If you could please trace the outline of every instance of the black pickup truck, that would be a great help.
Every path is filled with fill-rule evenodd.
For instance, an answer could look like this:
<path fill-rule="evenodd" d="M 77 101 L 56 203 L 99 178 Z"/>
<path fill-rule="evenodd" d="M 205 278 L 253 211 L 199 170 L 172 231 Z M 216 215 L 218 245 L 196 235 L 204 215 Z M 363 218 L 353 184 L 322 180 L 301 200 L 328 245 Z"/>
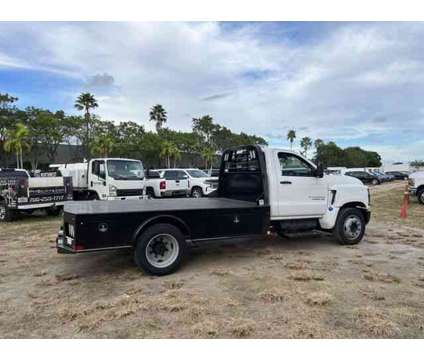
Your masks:
<path fill-rule="evenodd" d="M 168 274 L 176 270 L 190 245 L 235 238 L 256 236 L 267 233 L 271 225 L 279 232 L 320 229 L 329 231 L 336 230 L 336 236 L 342 244 L 352 244 L 361 241 L 369 217 L 367 188 L 359 181 L 348 177 L 323 179 L 323 170 L 294 152 L 263 148 L 259 146 L 244 146 L 226 150 L 222 156 L 218 186 L 212 197 L 175 199 L 151 199 L 119 201 L 66 202 L 64 210 L 64 223 L 57 239 L 58 253 L 79 253 L 122 248 L 134 248 L 135 263 L 147 272 L 158 275 Z M 329 185 L 337 187 L 330 191 Z"/>

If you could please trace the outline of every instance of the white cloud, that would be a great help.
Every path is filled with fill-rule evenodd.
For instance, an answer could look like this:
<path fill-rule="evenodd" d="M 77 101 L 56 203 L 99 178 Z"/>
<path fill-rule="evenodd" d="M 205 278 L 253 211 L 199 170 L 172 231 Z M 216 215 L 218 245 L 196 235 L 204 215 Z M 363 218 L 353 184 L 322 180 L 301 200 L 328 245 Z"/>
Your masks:
<path fill-rule="evenodd" d="M 421 41 L 424 34 L 424 25 L 417 23 L 377 23 L 339 24 L 323 35 L 297 41 L 289 31 L 282 31 L 282 36 L 268 36 L 266 24 L 248 24 L 229 29 L 216 23 L 11 23 L 1 25 L 5 31 L 0 39 L 0 66 L 17 66 L 52 71 L 81 79 L 81 89 L 76 90 L 75 96 L 96 74 L 105 74 L 113 79 L 113 91 L 99 94 L 99 114 L 105 118 L 138 121 L 151 128 L 147 120 L 149 107 L 157 103 L 162 103 L 169 113 L 169 127 L 187 129 L 191 127 L 191 117 L 210 113 L 218 122 L 238 131 L 270 136 L 276 143 L 291 128 L 298 129 L 298 135 L 337 141 L 355 141 L 370 148 L 379 149 L 385 157 L 399 156 L 410 159 L 424 156 L 422 145 L 412 134 L 399 135 L 404 141 L 407 136 L 413 139 L 398 152 L 394 150 L 400 143 L 395 138 L 404 129 L 423 128 L 422 100 L 424 96 L 424 47 Z M 395 143 L 391 146 L 380 146 L 376 141 L 382 137 L 390 138 Z"/>

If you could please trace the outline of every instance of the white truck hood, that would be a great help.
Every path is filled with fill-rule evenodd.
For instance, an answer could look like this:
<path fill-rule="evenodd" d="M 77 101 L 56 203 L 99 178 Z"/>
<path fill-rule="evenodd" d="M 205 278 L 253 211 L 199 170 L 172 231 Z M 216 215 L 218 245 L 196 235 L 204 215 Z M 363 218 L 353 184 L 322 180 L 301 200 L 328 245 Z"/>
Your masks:
<path fill-rule="evenodd" d="M 419 172 L 415 172 L 409 175 L 409 178 L 416 179 L 416 178 L 420 178 L 420 179 L 424 178 L 424 171 L 417 171 Z"/>
<path fill-rule="evenodd" d="M 330 189 L 337 186 L 342 185 L 358 185 L 365 186 L 360 180 L 356 178 L 351 176 L 341 175 L 325 175 L 324 177 Z"/>

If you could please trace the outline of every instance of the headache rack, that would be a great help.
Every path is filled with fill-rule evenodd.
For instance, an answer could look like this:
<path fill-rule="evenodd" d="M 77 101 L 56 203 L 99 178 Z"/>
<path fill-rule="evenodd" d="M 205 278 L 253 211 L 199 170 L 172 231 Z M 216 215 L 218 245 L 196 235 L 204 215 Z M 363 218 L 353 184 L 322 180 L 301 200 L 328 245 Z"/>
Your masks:
<path fill-rule="evenodd" d="M 257 202 L 262 205 L 269 203 L 267 191 L 267 183 L 265 167 L 265 158 L 260 146 L 254 145 L 248 145 L 227 150 L 223 153 L 222 158 L 220 172 L 218 192 L 218 196 L 240 200 Z"/>

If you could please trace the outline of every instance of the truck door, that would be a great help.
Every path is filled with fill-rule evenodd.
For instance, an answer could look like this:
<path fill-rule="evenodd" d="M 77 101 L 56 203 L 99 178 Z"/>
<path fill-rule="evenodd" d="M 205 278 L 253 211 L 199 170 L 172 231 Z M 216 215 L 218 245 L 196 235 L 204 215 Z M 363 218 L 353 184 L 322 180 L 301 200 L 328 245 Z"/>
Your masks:
<path fill-rule="evenodd" d="M 104 160 L 92 160 L 88 184 L 90 190 L 96 191 L 98 195 L 100 200 L 108 198 L 108 190 L 106 180 L 106 168 Z"/>
<path fill-rule="evenodd" d="M 189 189 L 189 181 L 188 176 L 185 171 L 179 170 L 177 170 L 177 178 L 176 182 L 180 191 L 188 191 Z"/>
<path fill-rule="evenodd" d="M 307 217 L 320 216 L 325 213 L 327 205 L 327 186 L 324 179 L 316 177 L 315 172 L 315 168 L 305 160 L 296 154 L 283 152 L 278 152 L 279 173 L 278 192 L 278 209 L 280 217 Z"/>

